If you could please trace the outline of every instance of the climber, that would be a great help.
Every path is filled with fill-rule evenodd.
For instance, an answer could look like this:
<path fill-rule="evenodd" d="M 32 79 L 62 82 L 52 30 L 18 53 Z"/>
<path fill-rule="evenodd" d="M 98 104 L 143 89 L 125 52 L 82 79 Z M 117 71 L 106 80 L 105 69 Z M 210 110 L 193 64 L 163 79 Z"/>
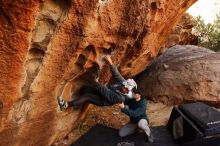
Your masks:
<path fill-rule="evenodd" d="M 130 117 L 130 122 L 128 123 L 119 130 L 119 135 L 120 137 L 124 137 L 129 135 L 135 133 L 138 128 L 143 129 L 147 136 L 146 141 L 152 143 L 153 141 L 153 136 L 149 127 L 149 124 L 148 119 L 146 113 L 146 101 L 141 90 L 142 89 L 133 89 L 133 96 L 134 98 L 130 100 L 126 100 L 124 103 L 118 104 L 121 109 L 122 112 Z"/>
<path fill-rule="evenodd" d="M 63 110 L 67 108 L 68 107 L 74 107 L 79 106 L 87 102 L 99 106 L 109 106 L 114 104 L 123 102 L 126 100 L 133 98 L 132 91 L 133 88 L 137 88 L 137 84 L 136 83 L 133 79 L 129 79 L 125 80 L 114 65 L 109 55 L 105 57 L 106 62 L 110 64 L 110 68 L 112 75 L 113 79 L 117 82 L 114 84 L 106 86 L 101 84 L 96 81 L 97 85 L 93 86 L 87 85 L 82 86 L 80 90 L 79 91 L 80 97 L 71 101 L 67 102 L 62 99 L 62 97 L 58 97 L 58 102 L 61 110 Z"/>

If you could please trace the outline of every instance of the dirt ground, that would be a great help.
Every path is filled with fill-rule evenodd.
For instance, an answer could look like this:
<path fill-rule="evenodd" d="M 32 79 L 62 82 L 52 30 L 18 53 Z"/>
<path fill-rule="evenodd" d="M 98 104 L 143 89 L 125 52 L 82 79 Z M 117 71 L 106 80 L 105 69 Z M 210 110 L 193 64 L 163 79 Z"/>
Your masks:
<path fill-rule="evenodd" d="M 101 107 L 95 106 L 89 112 L 84 122 L 83 122 L 76 128 L 66 137 L 62 140 L 54 144 L 54 146 L 68 146 L 73 143 L 79 138 L 83 135 L 92 127 L 97 124 L 101 124 L 110 127 L 114 128 L 119 129 L 128 122 L 129 122 L 129 120 L 128 116 L 127 116 L 121 112 L 120 113 L 120 108 L 116 105 L 112 106 L 106 107 Z M 167 125 L 166 124 L 169 118 L 172 108 L 172 106 L 167 106 L 161 103 L 155 103 L 151 101 L 149 101 L 147 107 L 147 113 L 150 123 L 151 126 Z"/>

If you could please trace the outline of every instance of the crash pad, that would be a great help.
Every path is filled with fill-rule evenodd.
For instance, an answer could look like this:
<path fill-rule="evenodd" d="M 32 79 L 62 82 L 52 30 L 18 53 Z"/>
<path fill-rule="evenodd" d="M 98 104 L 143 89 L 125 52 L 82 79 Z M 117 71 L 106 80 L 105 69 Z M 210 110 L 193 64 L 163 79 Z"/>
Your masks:
<path fill-rule="evenodd" d="M 124 138 L 119 137 L 118 134 L 118 130 L 101 125 L 98 124 L 92 128 L 84 135 L 73 144 L 71 145 L 74 146 L 175 146 L 175 145 L 168 131 L 165 126 L 155 127 L 152 128 L 152 130 L 154 137 L 154 143 L 149 143 L 145 142 L 146 137 L 145 133 L 136 133 L 131 135 Z"/>

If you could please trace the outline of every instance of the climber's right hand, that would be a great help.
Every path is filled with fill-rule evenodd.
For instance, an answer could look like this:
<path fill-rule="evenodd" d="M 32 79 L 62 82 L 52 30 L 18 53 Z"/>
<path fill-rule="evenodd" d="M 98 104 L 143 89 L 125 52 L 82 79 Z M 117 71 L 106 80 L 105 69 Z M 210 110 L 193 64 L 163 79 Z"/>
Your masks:
<path fill-rule="evenodd" d="M 110 56 L 108 54 L 106 57 L 105 55 L 105 59 L 111 66 L 113 63 Z"/>

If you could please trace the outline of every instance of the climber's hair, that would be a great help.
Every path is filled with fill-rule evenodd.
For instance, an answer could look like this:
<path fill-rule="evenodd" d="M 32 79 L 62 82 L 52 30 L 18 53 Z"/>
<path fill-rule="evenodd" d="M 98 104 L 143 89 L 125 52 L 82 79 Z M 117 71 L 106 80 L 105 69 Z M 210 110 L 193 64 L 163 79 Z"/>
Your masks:
<path fill-rule="evenodd" d="M 144 97 L 145 97 L 143 90 L 140 88 L 135 88 L 131 91 L 136 94 L 140 94 L 142 99 Z"/>

